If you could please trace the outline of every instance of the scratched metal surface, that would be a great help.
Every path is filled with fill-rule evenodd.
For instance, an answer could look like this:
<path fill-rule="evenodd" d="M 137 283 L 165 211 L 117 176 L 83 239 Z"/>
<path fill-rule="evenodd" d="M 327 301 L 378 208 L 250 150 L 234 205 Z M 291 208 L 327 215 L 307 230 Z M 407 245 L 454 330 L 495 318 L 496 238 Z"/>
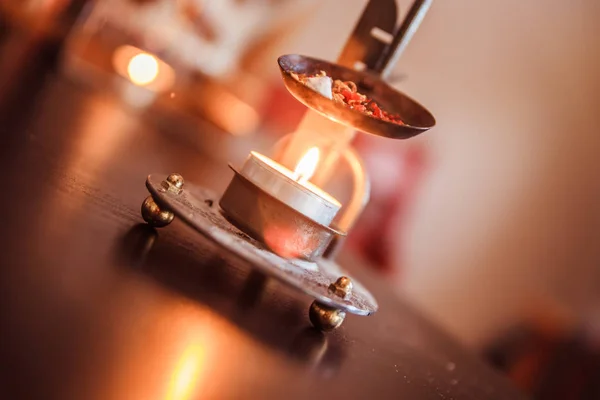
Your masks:
<path fill-rule="evenodd" d="M 176 217 L 180 218 L 203 235 L 219 244 L 226 250 L 249 262 L 251 266 L 278 279 L 296 289 L 301 291 L 327 305 L 333 306 L 358 315 L 368 315 L 377 311 L 378 306 L 372 295 L 353 277 L 354 288 L 350 296 L 344 300 L 329 293 L 328 286 L 342 275 L 350 275 L 342 271 L 333 261 L 321 260 L 316 264 L 299 261 L 287 260 L 271 252 L 259 242 L 249 237 L 234 226 L 222 215 L 218 207 L 219 197 L 211 191 L 188 182 L 184 186 L 182 193 L 176 194 L 162 188 L 161 183 L 167 175 L 153 174 L 147 177 L 146 185 L 157 202 L 174 212 Z"/>

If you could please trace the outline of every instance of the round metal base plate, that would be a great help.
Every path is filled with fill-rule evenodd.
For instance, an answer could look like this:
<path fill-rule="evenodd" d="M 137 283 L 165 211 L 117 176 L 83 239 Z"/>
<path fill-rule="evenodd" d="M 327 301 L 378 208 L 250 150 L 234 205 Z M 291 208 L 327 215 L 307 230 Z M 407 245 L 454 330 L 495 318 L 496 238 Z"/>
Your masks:
<path fill-rule="evenodd" d="M 164 188 L 161 184 L 166 175 L 155 174 L 147 177 L 146 185 L 158 206 L 171 211 L 188 225 L 269 276 L 276 278 L 294 288 L 303 292 L 325 305 L 359 315 L 368 315 L 377 311 L 378 307 L 377 303 L 371 294 L 352 277 L 353 289 L 350 295 L 343 299 L 328 291 L 328 286 L 342 276 L 349 276 L 333 261 L 322 258 L 315 262 L 282 258 L 268 250 L 263 244 L 251 238 L 231 224 L 222 214 L 218 205 L 219 197 L 207 189 L 186 183 L 179 195 Z"/>

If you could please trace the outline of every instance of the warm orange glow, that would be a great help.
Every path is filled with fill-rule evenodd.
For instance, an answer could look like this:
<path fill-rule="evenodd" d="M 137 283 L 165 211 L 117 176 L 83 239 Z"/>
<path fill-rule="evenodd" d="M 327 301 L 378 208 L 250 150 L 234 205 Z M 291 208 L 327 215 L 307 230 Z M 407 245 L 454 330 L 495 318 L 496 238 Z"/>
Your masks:
<path fill-rule="evenodd" d="M 210 114 L 214 123 L 234 135 L 242 136 L 254 131 L 260 122 L 260 117 L 255 109 L 245 102 L 231 93 L 224 90 L 214 90 L 214 94 L 210 88 L 205 93 L 210 100 L 202 104 L 206 111 Z"/>
<path fill-rule="evenodd" d="M 194 344 L 186 348 L 180 358 L 173 373 L 167 394 L 165 400 L 184 400 L 191 399 L 204 362 L 204 350 L 200 345 Z"/>
<path fill-rule="evenodd" d="M 128 64 L 127 71 L 129 77 L 132 82 L 137 85 L 142 86 L 152 83 L 157 78 L 159 71 L 159 65 L 157 59 L 151 55 L 146 53 L 139 53 L 131 58 Z"/>
<path fill-rule="evenodd" d="M 300 183 L 304 183 L 310 180 L 314 174 L 316 170 L 319 160 L 320 156 L 320 152 L 318 147 L 313 147 L 308 150 L 298 163 L 295 169 L 294 174 L 294 179 Z"/>
<path fill-rule="evenodd" d="M 116 81 L 125 101 L 135 106 L 142 106 L 147 104 L 146 101 L 151 101 L 153 97 L 148 97 L 148 91 L 154 93 L 162 93 L 170 91 L 174 85 L 176 77 L 174 69 L 158 57 L 133 46 L 124 45 L 115 49 L 112 59 L 112 64 L 116 73 L 137 87 L 134 87 L 130 84 L 122 84 L 121 80 Z M 138 88 L 144 88 L 140 91 Z"/>

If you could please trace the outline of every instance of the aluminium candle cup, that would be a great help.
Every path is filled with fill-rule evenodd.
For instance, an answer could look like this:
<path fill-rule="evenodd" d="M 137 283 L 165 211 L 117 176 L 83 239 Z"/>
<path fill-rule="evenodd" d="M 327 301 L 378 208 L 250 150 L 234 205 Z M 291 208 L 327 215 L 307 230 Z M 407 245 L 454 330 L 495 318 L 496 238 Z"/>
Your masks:
<path fill-rule="evenodd" d="M 323 221 L 331 220 L 336 215 L 325 212 L 325 217 L 318 211 L 328 208 L 317 203 L 317 209 L 300 208 L 303 212 L 298 211 L 298 206 L 303 203 L 297 199 L 302 199 L 307 194 L 300 187 L 284 190 L 284 194 L 289 190 L 296 192 L 297 196 L 290 194 L 284 197 L 285 203 L 280 196 L 274 196 L 253 182 L 257 177 L 250 178 L 244 175 L 248 170 L 245 165 L 240 172 L 231 167 L 235 174 L 220 201 L 220 206 L 227 218 L 237 227 L 251 237 L 263 243 L 276 254 L 286 258 L 299 258 L 311 261 L 322 256 L 335 236 L 345 236 L 345 234 L 314 220 L 319 218 Z M 315 218 L 307 217 L 307 213 L 312 213 Z M 289 205 L 296 200 L 296 207 Z M 288 179 L 281 175 L 280 180 Z"/>
<path fill-rule="evenodd" d="M 251 152 L 242 167 L 240 174 L 263 190 L 307 217 L 319 224 L 329 226 L 342 206 L 338 201 L 318 187 L 307 181 L 300 183 L 292 172 L 273 160 L 256 152 Z"/>

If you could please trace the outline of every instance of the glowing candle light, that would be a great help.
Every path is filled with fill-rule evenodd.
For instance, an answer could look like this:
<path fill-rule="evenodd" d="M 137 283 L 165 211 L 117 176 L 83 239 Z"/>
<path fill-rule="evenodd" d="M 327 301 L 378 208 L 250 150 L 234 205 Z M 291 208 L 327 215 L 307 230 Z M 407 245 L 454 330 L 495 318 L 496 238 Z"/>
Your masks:
<path fill-rule="evenodd" d="M 176 76 L 173 68 L 157 56 L 132 46 L 127 45 L 123 45 L 115 49 L 112 59 L 113 68 L 116 73 L 127 80 L 128 83 L 124 83 L 120 80 L 116 80 L 117 87 L 124 101 L 130 105 L 136 107 L 145 107 L 151 104 L 159 94 L 169 91 L 175 83 Z"/>
<path fill-rule="evenodd" d="M 168 91 L 174 85 L 175 79 L 175 70 L 165 62 L 156 56 L 133 46 L 124 45 L 119 47 L 114 51 L 112 62 L 114 70 L 121 76 L 125 78 L 136 86 L 143 88 L 156 93 Z"/>
<path fill-rule="evenodd" d="M 293 172 L 270 158 L 256 152 L 252 152 L 244 164 L 240 172 L 244 177 L 268 193 L 306 216 L 323 225 L 329 225 L 341 207 L 341 203 L 326 192 L 309 181 L 318 166 L 320 152 L 317 147 L 312 147 L 301 159 Z"/>
<path fill-rule="evenodd" d="M 144 86 L 155 81 L 159 73 L 159 64 L 155 57 L 146 53 L 141 53 L 132 57 L 128 63 L 127 72 L 130 79 L 133 83 L 140 86 Z"/>
<path fill-rule="evenodd" d="M 313 147 L 307 151 L 307 152 L 298 163 L 295 169 L 294 174 L 294 179 L 300 183 L 304 183 L 308 182 L 315 172 L 319 161 L 320 156 L 320 152 L 317 147 Z"/>

